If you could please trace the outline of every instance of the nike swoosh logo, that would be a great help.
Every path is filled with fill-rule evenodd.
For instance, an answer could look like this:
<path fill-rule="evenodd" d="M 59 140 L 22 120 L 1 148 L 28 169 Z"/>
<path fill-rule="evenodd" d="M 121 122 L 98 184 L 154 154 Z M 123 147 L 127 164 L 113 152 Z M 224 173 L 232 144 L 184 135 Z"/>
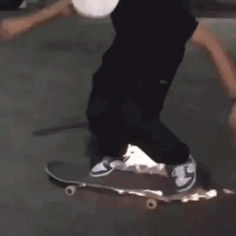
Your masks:
<path fill-rule="evenodd" d="M 178 187 L 181 187 L 187 184 L 192 178 L 190 177 L 186 177 L 188 178 L 184 178 L 180 180 L 181 179 L 177 179 L 175 182 Z"/>

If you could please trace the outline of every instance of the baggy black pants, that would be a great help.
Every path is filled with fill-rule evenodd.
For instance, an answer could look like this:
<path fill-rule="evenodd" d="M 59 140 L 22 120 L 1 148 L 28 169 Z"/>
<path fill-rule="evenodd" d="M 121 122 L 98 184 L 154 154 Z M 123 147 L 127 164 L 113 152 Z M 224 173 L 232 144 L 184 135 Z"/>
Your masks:
<path fill-rule="evenodd" d="M 172 80 L 161 80 L 156 79 L 145 82 L 132 81 L 130 84 L 126 81 L 121 87 L 119 82 L 111 78 L 104 84 L 102 79 L 94 78 L 93 88 L 89 100 L 86 114 L 89 122 L 89 128 L 96 140 L 98 151 L 98 155 L 91 160 L 91 166 L 100 161 L 105 156 L 119 156 L 125 152 L 128 144 L 137 145 L 155 161 L 168 164 L 180 164 L 186 161 L 189 155 L 189 148 L 172 133 L 160 120 L 160 113 L 163 107 L 164 101 Z M 96 77 L 104 75 L 97 74 Z"/>

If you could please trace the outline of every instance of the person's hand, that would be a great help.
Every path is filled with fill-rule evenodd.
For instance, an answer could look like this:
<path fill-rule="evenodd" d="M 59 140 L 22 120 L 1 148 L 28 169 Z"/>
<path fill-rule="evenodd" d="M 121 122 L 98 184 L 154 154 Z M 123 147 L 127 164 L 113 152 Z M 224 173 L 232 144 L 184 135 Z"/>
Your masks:
<path fill-rule="evenodd" d="M 236 101 L 234 101 L 229 115 L 229 121 L 228 119 L 229 124 L 234 136 L 236 137 Z"/>
<path fill-rule="evenodd" d="M 7 40 L 11 40 L 29 30 L 31 26 L 29 21 L 24 18 L 9 18 L 11 19 L 6 19 L 1 22 L 0 25 L 0 39 Z"/>

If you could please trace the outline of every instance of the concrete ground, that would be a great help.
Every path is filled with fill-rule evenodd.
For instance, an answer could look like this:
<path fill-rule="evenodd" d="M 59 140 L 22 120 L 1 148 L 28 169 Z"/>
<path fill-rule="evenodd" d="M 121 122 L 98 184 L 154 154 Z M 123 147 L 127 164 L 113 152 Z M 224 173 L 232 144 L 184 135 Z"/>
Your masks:
<path fill-rule="evenodd" d="M 116 207 L 119 199 L 114 197 L 100 196 L 107 204 L 99 204 L 98 195 L 91 196 L 91 201 L 81 201 L 65 196 L 63 190 L 49 183 L 43 169 L 45 164 L 51 160 L 65 160 L 76 161 L 88 167 L 88 159 L 84 156 L 88 132 L 84 129 L 73 129 L 42 136 L 34 136 L 33 132 L 41 129 L 70 124 L 78 121 L 85 122 L 85 111 L 91 84 L 91 75 L 99 65 L 102 53 L 109 47 L 114 33 L 109 20 L 92 21 L 75 18 L 60 20 L 49 25 L 35 29 L 14 41 L 8 42 L 0 42 L 0 66 L 1 70 L 0 87 L 0 236 L 48 236 L 137 235 L 182 235 L 210 235 L 231 236 L 236 235 L 236 218 L 235 199 L 217 201 L 210 204 L 203 203 L 192 206 L 170 205 L 153 212 L 148 212 L 140 208 L 128 208 L 129 203 L 135 203 L 130 199 L 126 199 L 121 207 Z M 166 102 L 166 107 L 163 113 L 164 122 L 191 147 L 192 153 L 196 159 L 203 162 L 208 166 L 217 182 L 223 185 L 236 185 L 236 173 L 235 142 L 229 131 L 227 124 L 227 117 L 230 107 L 230 103 L 224 94 L 218 82 L 218 76 L 206 54 L 198 49 L 188 45 L 184 62 L 179 70 Z M 232 57 L 236 60 L 236 18 L 200 18 L 201 23 L 209 26 L 226 44 Z M 1 18 L 10 14 L 4 13 Z"/>

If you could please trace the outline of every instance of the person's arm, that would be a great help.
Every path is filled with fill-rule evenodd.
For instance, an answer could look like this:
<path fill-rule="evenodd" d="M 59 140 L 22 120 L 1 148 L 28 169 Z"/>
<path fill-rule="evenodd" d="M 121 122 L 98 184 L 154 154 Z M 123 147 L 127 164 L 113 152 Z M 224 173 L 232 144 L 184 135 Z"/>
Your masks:
<path fill-rule="evenodd" d="M 38 12 L 37 12 L 21 18 L 26 20 L 30 23 L 31 27 L 37 26 L 38 25 L 47 23 L 56 18 L 65 17 L 73 15 L 75 12 L 73 8 L 71 0 L 58 0 L 58 1 L 50 6 L 47 7 Z"/>
<path fill-rule="evenodd" d="M 192 42 L 199 47 L 207 51 L 216 66 L 216 67 L 220 74 L 220 79 L 223 86 L 228 96 L 232 101 L 232 107 L 231 112 L 229 118 L 229 123 L 236 137 L 236 71 L 235 66 L 233 61 L 228 54 L 226 48 L 222 42 L 205 26 L 199 25 L 193 35 L 191 39 Z"/>
<path fill-rule="evenodd" d="M 205 50 L 209 54 L 213 61 L 217 69 L 220 74 L 220 79 L 223 86 L 229 98 L 236 101 L 236 69 L 235 69 L 233 61 L 228 54 L 226 49 L 223 43 L 206 27 L 202 25 L 199 25 L 193 35 L 191 39 L 192 42 L 199 47 Z"/>
<path fill-rule="evenodd" d="M 10 40 L 34 27 L 39 25 L 48 23 L 54 19 L 62 17 L 67 17 L 72 15 L 76 13 L 75 12 L 73 8 L 71 0 L 58 0 L 57 2 L 37 12 L 24 16 L 3 19 L 0 25 L 0 38 L 7 40 Z"/>

